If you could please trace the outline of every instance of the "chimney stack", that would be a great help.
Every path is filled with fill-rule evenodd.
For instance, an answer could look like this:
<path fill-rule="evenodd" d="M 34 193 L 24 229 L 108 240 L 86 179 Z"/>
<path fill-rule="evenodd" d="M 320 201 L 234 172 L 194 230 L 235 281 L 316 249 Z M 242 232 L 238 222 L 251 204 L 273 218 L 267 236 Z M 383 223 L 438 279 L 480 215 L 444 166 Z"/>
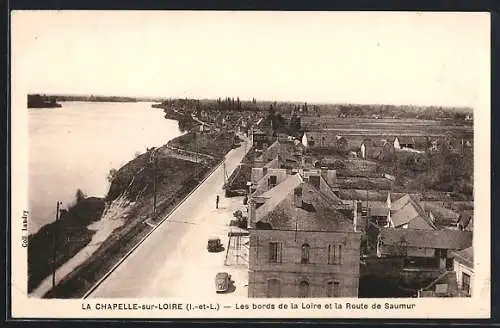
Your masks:
<path fill-rule="evenodd" d="M 294 189 L 294 203 L 295 207 L 302 207 L 303 198 L 302 197 L 302 187 L 298 187 Z"/>
<path fill-rule="evenodd" d="M 253 197 L 250 197 L 248 204 L 249 204 L 249 214 L 248 212 L 249 220 L 248 225 L 250 226 L 254 226 L 256 222 L 255 223 L 256 217 L 256 213 L 255 199 L 254 201 Z"/>
<path fill-rule="evenodd" d="M 335 184 L 336 180 L 336 170 L 328 170 L 327 173 L 327 179 L 326 179 L 329 185 L 332 186 Z"/>

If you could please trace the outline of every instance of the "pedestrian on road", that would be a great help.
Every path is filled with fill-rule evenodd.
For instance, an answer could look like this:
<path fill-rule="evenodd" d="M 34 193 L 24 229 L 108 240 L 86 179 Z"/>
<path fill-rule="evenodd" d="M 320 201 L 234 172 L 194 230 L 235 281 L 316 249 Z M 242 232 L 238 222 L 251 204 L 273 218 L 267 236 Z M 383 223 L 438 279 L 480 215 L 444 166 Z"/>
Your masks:
<path fill-rule="evenodd" d="M 219 201 L 219 195 L 217 195 L 216 198 L 216 209 L 218 209 Z"/>

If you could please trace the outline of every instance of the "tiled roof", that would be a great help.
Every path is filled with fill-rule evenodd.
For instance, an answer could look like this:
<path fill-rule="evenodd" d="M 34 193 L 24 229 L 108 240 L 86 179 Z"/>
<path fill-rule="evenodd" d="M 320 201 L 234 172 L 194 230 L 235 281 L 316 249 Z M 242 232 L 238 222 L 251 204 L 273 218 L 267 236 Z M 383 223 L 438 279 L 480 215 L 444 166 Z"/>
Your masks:
<path fill-rule="evenodd" d="M 299 174 L 295 174 L 290 176 L 284 181 L 273 188 L 260 195 L 261 198 L 266 199 L 263 205 L 259 207 L 256 211 L 256 221 L 261 220 L 267 213 L 271 211 L 293 191 L 297 187 L 301 185 L 303 181 Z"/>
<path fill-rule="evenodd" d="M 271 169 L 267 171 L 267 173 L 256 183 L 254 195 L 259 195 L 267 191 L 268 191 L 268 181 L 271 175 L 272 176 L 276 176 L 277 180 L 277 185 L 287 179 L 287 173 L 285 169 Z"/>
<path fill-rule="evenodd" d="M 414 141 L 412 137 L 406 136 L 400 136 L 399 138 L 398 136 L 399 143 L 402 144 L 414 144 Z"/>
<path fill-rule="evenodd" d="M 440 230 L 425 230 L 413 229 L 391 228 L 381 228 L 379 236 L 385 245 L 392 245 L 399 244 L 405 240 L 407 247 L 435 248 L 457 250 L 461 250 L 471 246 L 472 244 L 472 233 L 467 231 L 450 230 L 446 229 Z"/>
<path fill-rule="evenodd" d="M 352 221 L 332 206 L 332 200 L 309 183 L 303 182 L 299 174 L 295 174 L 277 186 L 260 196 L 267 200 L 256 211 L 256 224 L 262 223 L 270 225 L 272 229 L 312 231 L 353 231 Z M 301 187 L 302 199 L 302 206 L 297 206 L 294 202 L 294 195 L 295 189 Z"/>
<path fill-rule="evenodd" d="M 382 217 L 382 216 L 386 217 L 388 215 L 389 211 L 386 202 L 380 202 L 372 201 L 368 203 L 369 209 L 369 215 L 372 216 Z"/>
<path fill-rule="evenodd" d="M 424 210 L 420 206 L 408 193 L 396 201 L 391 203 L 391 219 L 395 227 L 399 227 L 408 224 L 410 228 L 429 229 L 435 229 L 435 226 L 428 217 Z"/>
<path fill-rule="evenodd" d="M 277 155 L 276 158 L 275 158 L 267 163 L 264 167 L 267 168 L 279 168 L 280 165 L 279 160 Z"/>
<path fill-rule="evenodd" d="M 449 209 L 439 205 L 426 202 L 427 203 L 422 203 L 423 207 L 426 211 L 430 211 L 436 219 L 443 220 L 447 222 L 454 223 L 459 219 L 459 214 Z"/>
<path fill-rule="evenodd" d="M 459 262 L 468 266 L 472 269 L 474 262 L 474 253 L 473 248 L 472 246 L 465 249 L 459 251 L 453 252 L 453 255 L 455 259 Z"/>

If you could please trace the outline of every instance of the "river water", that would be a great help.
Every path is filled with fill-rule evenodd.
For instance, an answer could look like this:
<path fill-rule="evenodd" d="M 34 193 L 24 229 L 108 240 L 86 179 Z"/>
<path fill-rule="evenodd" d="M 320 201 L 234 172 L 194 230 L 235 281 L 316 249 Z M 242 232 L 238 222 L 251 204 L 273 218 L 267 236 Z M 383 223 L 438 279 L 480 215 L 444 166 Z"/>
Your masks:
<path fill-rule="evenodd" d="M 62 102 L 62 108 L 38 109 L 28 109 L 29 133 L 29 195 L 30 219 L 29 232 L 33 233 L 39 230 L 42 226 L 55 220 L 56 202 L 62 200 L 64 208 L 73 202 L 78 188 L 90 196 L 104 197 L 109 187 L 107 176 L 111 168 L 119 169 L 138 153 L 145 152 L 147 147 L 162 145 L 181 134 L 177 121 L 165 119 L 162 109 L 151 108 L 151 103 L 118 103 Z"/>

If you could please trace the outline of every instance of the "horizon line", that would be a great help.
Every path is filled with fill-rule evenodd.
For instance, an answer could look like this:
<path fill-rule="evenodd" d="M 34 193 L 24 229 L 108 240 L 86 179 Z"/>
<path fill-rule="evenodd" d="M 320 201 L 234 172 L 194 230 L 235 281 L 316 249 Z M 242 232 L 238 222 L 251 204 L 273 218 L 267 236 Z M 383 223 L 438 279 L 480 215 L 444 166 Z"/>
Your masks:
<path fill-rule="evenodd" d="M 441 105 L 437 104 L 433 105 L 421 105 L 408 103 L 404 104 L 386 103 L 374 103 L 338 102 L 311 101 L 291 100 L 272 100 L 264 99 L 260 100 L 255 97 L 251 97 L 257 101 L 255 102 L 268 103 L 281 103 L 304 104 L 306 103 L 310 105 L 345 105 L 376 106 L 388 106 L 411 107 L 429 107 L 467 109 L 473 110 L 473 107 L 465 105 Z M 121 95 L 89 94 L 67 93 L 41 93 L 31 92 L 26 94 L 28 96 L 32 95 L 49 96 L 62 96 L 85 97 L 105 97 L 110 98 L 114 97 L 119 98 L 146 99 L 174 100 L 177 99 L 200 100 L 206 100 L 215 101 L 219 98 L 223 100 L 229 97 L 228 96 L 211 98 L 201 97 L 197 98 L 191 97 L 183 97 L 179 96 L 175 97 L 171 96 L 139 96 Z M 240 99 L 241 102 L 252 102 L 252 99 Z M 240 97 L 232 97 L 231 98 L 235 99 Z"/>

